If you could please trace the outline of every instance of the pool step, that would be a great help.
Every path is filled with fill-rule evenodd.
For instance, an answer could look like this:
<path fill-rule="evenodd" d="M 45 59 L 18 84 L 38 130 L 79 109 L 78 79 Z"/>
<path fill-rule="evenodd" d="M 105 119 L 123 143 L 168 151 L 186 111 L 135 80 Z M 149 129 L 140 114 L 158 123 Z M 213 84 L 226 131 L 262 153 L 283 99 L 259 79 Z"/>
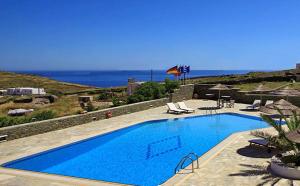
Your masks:
<path fill-rule="evenodd" d="M 182 158 L 175 168 L 174 171 L 175 174 L 180 171 L 180 170 L 184 168 L 184 166 L 183 168 L 185 162 L 188 160 L 190 160 L 192 163 L 192 172 L 194 172 L 194 169 L 197 169 L 199 168 L 199 163 L 198 161 L 199 157 L 196 153 L 192 152 Z M 196 168 L 194 167 L 194 163 L 195 159 L 197 163 L 197 167 Z"/>

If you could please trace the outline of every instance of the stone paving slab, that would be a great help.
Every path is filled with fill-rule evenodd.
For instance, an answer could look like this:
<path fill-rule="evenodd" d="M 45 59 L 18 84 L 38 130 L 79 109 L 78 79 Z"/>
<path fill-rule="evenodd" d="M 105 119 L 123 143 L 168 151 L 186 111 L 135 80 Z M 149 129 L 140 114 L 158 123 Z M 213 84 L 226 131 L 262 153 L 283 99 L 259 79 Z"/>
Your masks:
<path fill-rule="evenodd" d="M 206 114 L 204 110 L 199 110 L 198 107 L 212 106 L 216 106 L 216 101 L 200 100 L 190 100 L 186 102 L 187 106 L 197 109 L 195 113 L 189 114 L 175 115 L 166 113 L 167 108 L 165 106 L 125 115 L 111 118 L 106 120 L 102 120 L 60 130 L 0 143 L 0 164 L 19 158 L 67 144 L 111 131 L 133 125 L 140 122 L 157 119 L 184 117 L 195 115 L 201 115 Z M 203 161 L 200 168 L 194 174 L 186 174 L 181 177 L 179 181 L 171 184 L 172 179 L 164 184 L 168 185 L 257 185 L 267 180 L 266 176 L 262 170 L 260 174 L 251 173 L 255 170 L 265 168 L 268 164 L 269 157 L 247 157 L 260 151 L 251 152 L 254 151 L 244 147 L 248 145 L 247 140 L 253 138 L 248 132 L 239 134 L 234 136 L 235 141 L 230 141 L 231 137 L 222 142 L 223 147 L 219 146 L 211 150 L 208 158 L 202 157 Z M 9 177 L 9 179 L 0 180 L 0 185 L 7 186 L 32 186 L 65 185 L 76 185 L 83 186 L 87 185 L 91 186 L 96 185 L 117 185 L 112 183 L 94 181 L 46 174 L 15 170 L 4 168 L 0 168 L 0 175 Z M 245 108 L 245 104 L 236 104 L 235 108 L 226 108 L 218 110 L 219 113 L 224 112 L 235 112 L 245 114 L 258 116 L 259 112 L 248 112 L 240 111 L 241 108 Z M 282 179 L 276 184 L 285 185 L 289 184 L 287 180 Z M 298 182 L 293 183 L 298 185 Z"/>
<path fill-rule="evenodd" d="M 213 158 L 206 162 L 202 164 L 199 169 L 195 170 L 196 173 L 188 174 L 182 179 L 176 183 L 167 183 L 164 185 L 177 185 L 175 186 L 183 185 L 207 185 L 211 186 L 232 185 L 241 185 L 245 186 L 256 185 L 276 185 L 281 186 L 291 185 L 291 181 L 286 179 L 276 177 L 272 175 L 269 171 L 269 162 L 271 157 L 276 154 L 276 152 L 268 153 L 266 148 L 261 147 L 257 146 L 249 146 L 248 140 L 255 138 L 248 132 L 245 132 L 238 134 L 238 137 L 232 140 L 222 151 L 215 154 Z M 293 185 L 300 185 L 300 181 L 292 181 Z"/>

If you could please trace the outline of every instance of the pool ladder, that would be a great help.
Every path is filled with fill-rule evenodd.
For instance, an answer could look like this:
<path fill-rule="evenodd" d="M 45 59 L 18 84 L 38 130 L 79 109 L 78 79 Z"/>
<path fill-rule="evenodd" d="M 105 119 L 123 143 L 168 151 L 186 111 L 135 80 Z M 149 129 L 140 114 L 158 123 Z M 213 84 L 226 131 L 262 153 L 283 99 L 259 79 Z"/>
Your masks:
<path fill-rule="evenodd" d="M 199 163 L 198 160 L 199 156 L 196 153 L 192 152 L 182 158 L 175 168 L 174 171 L 175 175 L 178 172 L 182 169 L 183 169 L 183 166 L 186 161 L 189 160 L 192 162 L 192 173 L 193 173 L 195 168 L 194 166 L 194 162 L 196 159 L 197 165 L 196 169 L 200 168 L 199 167 Z"/>

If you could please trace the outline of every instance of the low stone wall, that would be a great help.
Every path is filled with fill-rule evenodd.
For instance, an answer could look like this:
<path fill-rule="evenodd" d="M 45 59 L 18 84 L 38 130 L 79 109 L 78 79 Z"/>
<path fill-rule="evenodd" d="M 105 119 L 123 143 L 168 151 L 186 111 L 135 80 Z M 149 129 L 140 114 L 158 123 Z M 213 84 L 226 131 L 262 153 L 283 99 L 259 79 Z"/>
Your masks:
<path fill-rule="evenodd" d="M 70 127 L 87 123 L 97 120 L 105 119 L 105 112 L 112 112 L 113 117 L 144 110 L 165 105 L 169 102 L 175 102 L 192 99 L 193 94 L 194 90 L 194 85 L 192 84 L 190 85 L 185 85 L 181 86 L 178 90 L 171 94 L 169 98 L 165 98 L 132 104 L 115 107 L 101 110 L 87 113 L 85 114 L 69 116 L 58 118 L 42 121 L 23 124 L 8 127 L 0 128 L 0 135 L 8 135 L 7 140 L 11 140 L 24 137 L 38 134 L 52 131 L 56 130 Z"/>
<path fill-rule="evenodd" d="M 169 102 L 169 98 L 165 98 L 138 103 L 111 108 L 97 111 L 91 112 L 85 114 L 69 116 L 58 118 L 42 121 L 23 124 L 8 127 L 0 128 L 0 135 L 8 135 L 7 140 L 11 140 L 24 137 L 38 134 L 56 130 L 70 127 L 83 124 L 97 120 L 105 119 L 105 113 L 111 110 L 113 117 L 144 110 L 165 105 Z"/>
<path fill-rule="evenodd" d="M 182 85 L 180 88 L 170 95 L 170 101 L 175 102 L 183 101 L 184 100 L 188 100 L 193 98 L 194 88 L 194 84 L 191 84 L 187 85 Z"/>
<path fill-rule="evenodd" d="M 56 130 L 70 127 L 87 123 L 93 121 L 98 120 L 105 119 L 105 112 L 112 112 L 113 117 L 144 110 L 165 105 L 169 102 L 175 102 L 192 99 L 193 94 L 194 90 L 194 85 L 192 84 L 190 85 L 186 85 L 180 86 L 180 88 L 171 94 L 169 98 L 165 98 L 132 104 L 115 107 L 101 110 L 87 113 L 85 114 L 69 116 L 42 121 L 23 124 L 8 127 L 0 128 L 0 135 L 8 135 L 7 140 L 11 140 L 19 138 L 38 134 L 52 131 Z"/>
<path fill-rule="evenodd" d="M 221 95 L 228 95 L 237 102 L 240 103 L 252 104 L 255 99 L 261 99 L 261 96 L 257 94 L 250 94 L 252 93 L 246 91 L 242 91 L 241 92 L 239 88 L 232 88 L 231 90 L 221 91 Z M 202 99 L 217 99 L 218 97 L 218 91 L 214 90 L 208 90 L 216 84 L 196 84 L 194 87 L 194 95 L 195 97 L 197 94 L 197 98 Z M 262 94 L 262 103 L 265 104 L 266 100 L 272 100 L 276 101 L 280 99 L 286 99 L 286 97 L 275 95 Z M 300 107 L 300 97 L 290 96 L 288 99 L 288 101 L 295 105 Z M 212 97 L 207 97 L 206 94 L 214 94 L 214 96 Z M 230 85 L 227 87 L 231 87 Z"/>

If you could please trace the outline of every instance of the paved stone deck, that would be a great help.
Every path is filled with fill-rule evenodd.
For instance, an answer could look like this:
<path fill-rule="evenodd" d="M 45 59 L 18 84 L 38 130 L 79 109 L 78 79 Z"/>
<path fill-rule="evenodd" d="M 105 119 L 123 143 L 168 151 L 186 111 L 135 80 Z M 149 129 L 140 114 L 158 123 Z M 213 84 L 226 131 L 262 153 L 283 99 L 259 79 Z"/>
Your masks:
<path fill-rule="evenodd" d="M 279 179 L 268 173 L 267 168 L 269 159 L 271 155 L 259 149 L 247 147 L 247 140 L 253 138 L 248 132 L 245 132 L 232 135 L 202 157 L 200 159 L 200 168 L 193 173 L 184 173 L 174 176 L 163 185 L 258 185 L 266 183 L 266 185 L 290 185 L 290 181 L 285 179 Z M 200 107 L 216 105 L 214 101 L 194 100 L 190 100 L 185 103 L 189 106 L 198 110 L 192 114 L 175 115 L 166 113 L 166 107 L 159 107 L 139 112 L 116 117 L 110 119 L 93 122 L 86 124 L 65 129 L 6 142 L 0 143 L 0 164 L 22 157 L 63 145 L 84 139 L 131 125 L 148 120 L 179 117 L 185 117 L 189 115 L 201 115 L 206 114 L 205 111 L 197 109 Z M 116 184 L 52 175 L 0 168 L 0 185 L 7 186 L 59 186 L 76 185 L 80 186 L 107 185 L 116 185 Z M 219 113 L 224 112 L 235 112 L 258 116 L 259 112 L 245 112 L 238 110 L 246 106 L 242 104 L 236 104 L 235 108 L 227 108 L 218 110 Z M 300 185 L 299 181 L 294 181 L 293 185 Z"/>

